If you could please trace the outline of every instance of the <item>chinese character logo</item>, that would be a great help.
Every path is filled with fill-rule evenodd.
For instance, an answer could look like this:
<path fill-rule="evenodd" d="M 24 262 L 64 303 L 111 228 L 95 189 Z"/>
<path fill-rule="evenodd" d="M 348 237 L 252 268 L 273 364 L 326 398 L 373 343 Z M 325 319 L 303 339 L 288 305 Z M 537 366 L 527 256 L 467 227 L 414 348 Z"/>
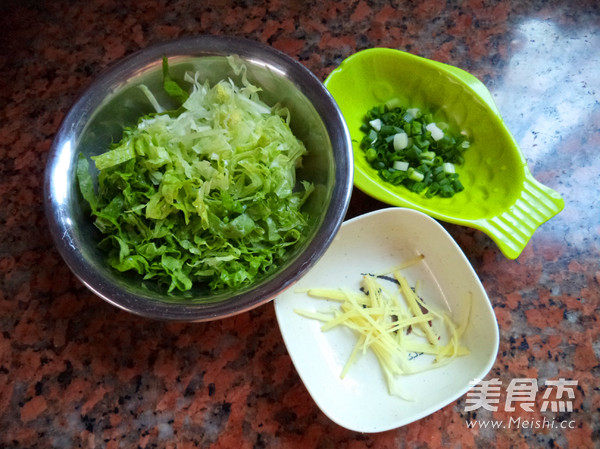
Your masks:
<path fill-rule="evenodd" d="M 540 410 L 544 413 L 549 407 L 552 412 L 569 412 L 573 410 L 572 402 L 575 397 L 574 390 L 579 381 L 568 380 L 561 378 L 557 380 L 545 380 L 546 389 L 542 397 L 543 401 Z M 472 383 L 473 389 L 467 393 L 465 409 L 466 412 L 481 409 L 492 411 L 497 411 L 501 393 L 502 383 L 497 377 L 486 381 L 475 379 Z M 506 389 L 506 398 L 503 411 L 514 412 L 519 406 L 523 411 L 533 412 L 538 391 L 538 380 L 531 378 L 518 378 L 511 381 Z"/>
<path fill-rule="evenodd" d="M 467 395 L 466 402 L 465 411 L 471 411 L 483 408 L 490 411 L 497 411 L 498 407 L 492 404 L 498 404 L 500 399 L 500 391 L 502 383 L 498 378 L 494 378 L 488 381 L 475 380 L 476 385 L 474 387 Z"/>
<path fill-rule="evenodd" d="M 548 387 L 544 393 L 543 398 L 544 400 L 541 407 L 541 411 L 546 411 L 549 404 L 552 412 L 572 412 L 573 408 L 572 405 L 572 401 L 575 397 L 573 387 L 577 386 L 578 381 L 566 380 L 563 378 L 556 380 L 547 380 L 545 384 Z M 565 393 L 569 400 L 563 400 Z M 554 392 L 554 400 L 549 400 L 552 395 Z"/>
<path fill-rule="evenodd" d="M 535 404 L 535 400 L 538 389 L 537 379 L 527 378 L 520 378 L 518 379 L 513 379 L 510 383 L 507 389 L 507 396 L 505 404 L 505 411 L 509 412 L 516 411 L 512 403 L 520 402 L 520 406 L 524 411 L 532 412 Z"/>

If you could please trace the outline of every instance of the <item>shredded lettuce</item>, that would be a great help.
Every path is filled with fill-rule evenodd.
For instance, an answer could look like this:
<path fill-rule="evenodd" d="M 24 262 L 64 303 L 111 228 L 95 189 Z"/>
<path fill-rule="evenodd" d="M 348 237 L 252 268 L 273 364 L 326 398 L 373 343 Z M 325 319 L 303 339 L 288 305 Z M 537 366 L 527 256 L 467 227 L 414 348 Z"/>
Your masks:
<path fill-rule="evenodd" d="M 106 252 L 109 264 L 118 271 L 138 273 L 143 279 L 156 281 L 170 292 L 176 290 L 187 291 L 197 284 L 206 285 L 213 290 L 249 285 L 281 263 L 290 248 L 302 240 L 308 229 L 308 218 L 300 209 L 313 188 L 309 182 L 296 183 L 296 170 L 307 150 L 301 141 L 295 137 L 289 127 L 289 112 L 282 108 L 270 107 L 259 99 L 260 89 L 247 81 L 244 66 L 236 65 L 236 74 L 243 72 L 241 87 L 228 78 L 212 86 L 199 80 L 198 74 L 186 74 L 185 80 L 191 83 L 191 92 L 185 91 L 171 78 L 166 60 L 163 65 L 164 87 L 167 93 L 182 105 L 175 111 L 164 111 L 147 87 L 142 89 L 157 112 L 142 117 L 136 126 L 124 130 L 123 138 L 106 152 L 92 158 L 99 173 L 95 190 L 87 159 L 81 155 L 76 169 L 82 195 L 90 206 L 95 225 L 104 236 L 99 245 Z"/>

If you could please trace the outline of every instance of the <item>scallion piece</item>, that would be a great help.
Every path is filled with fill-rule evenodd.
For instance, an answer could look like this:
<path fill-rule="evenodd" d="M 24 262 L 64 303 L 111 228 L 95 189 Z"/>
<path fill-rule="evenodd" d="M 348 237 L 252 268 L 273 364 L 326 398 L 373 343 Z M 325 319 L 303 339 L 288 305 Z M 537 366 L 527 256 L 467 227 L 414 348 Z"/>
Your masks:
<path fill-rule="evenodd" d="M 434 123 L 428 123 L 430 124 L 426 125 L 426 129 L 431 133 L 431 138 L 432 136 L 433 140 L 437 141 L 441 140 L 444 136 L 444 132 Z"/>
<path fill-rule="evenodd" d="M 423 180 L 424 178 L 424 174 L 410 167 L 407 172 L 408 176 L 408 178 L 414 181 L 418 182 Z"/>
<path fill-rule="evenodd" d="M 382 122 L 380 119 L 373 119 L 375 120 L 371 120 L 369 123 L 374 130 L 378 132 L 381 130 Z"/>
<path fill-rule="evenodd" d="M 408 135 L 404 132 L 399 132 L 394 135 L 393 140 L 393 146 L 395 151 L 399 151 L 405 149 L 408 145 Z"/>
<path fill-rule="evenodd" d="M 443 163 L 443 169 L 444 173 L 448 174 L 452 174 L 455 173 L 455 168 L 454 164 L 446 162 L 447 163 Z"/>
<path fill-rule="evenodd" d="M 393 168 L 396 170 L 403 171 L 407 171 L 409 167 L 409 163 L 405 161 L 395 161 L 393 164 Z"/>

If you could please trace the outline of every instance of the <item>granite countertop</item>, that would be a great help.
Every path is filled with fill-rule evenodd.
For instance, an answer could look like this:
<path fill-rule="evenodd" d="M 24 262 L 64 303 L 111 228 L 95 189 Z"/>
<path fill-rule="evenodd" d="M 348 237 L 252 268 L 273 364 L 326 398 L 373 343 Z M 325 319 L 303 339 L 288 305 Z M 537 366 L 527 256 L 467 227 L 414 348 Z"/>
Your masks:
<path fill-rule="evenodd" d="M 600 441 L 600 334 L 597 317 L 600 305 L 600 5 L 596 0 L 564 1 L 557 0 L 371 1 L 294 1 L 86 0 L 6 0 L 0 4 L 0 322 L 0 448 L 260 448 L 265 447 L 338 448 L 533 447 L 592 448 Z M 379 46 L 396 48 L 461 67 L 478 77 L 489 89 L 536 179 L 561 193 L 566 205 L 561 213 L 540 227 L 517 260 L 507 260 L 485 234 L 469 228 L 443 223 L 470 260 L 492 302 L 500 330 L 500 350 L 486 383 L 501 382 L 498 410 L 470 410 L 465 396 L 435 413 L 405 427 L 377 434 L 358 434 L 334 424 L 317 407 L 295 371 L 278 328 L 272 303 L 228 319 L 200 324 L 178 324 L 151 321 L 120 311 L 90 293 L 70 272 L 53 245 L 44 216 L 42 191 L 44 166 L 54 134 L 69 107 L 96 75 L 119 59 L 139 49 L 172 38 L 201 34 L 238 35 L 264 42 L 296 58 L 323 80 L 344 58 L 363 48 Z M 511 388 L 527 380 L 540 386 L 531 411 L 506 407 Z M 551 382 L 565 378 L 564 410 L 541 410 Z M 385 206 L 355 190 L 348 217 Z"/>

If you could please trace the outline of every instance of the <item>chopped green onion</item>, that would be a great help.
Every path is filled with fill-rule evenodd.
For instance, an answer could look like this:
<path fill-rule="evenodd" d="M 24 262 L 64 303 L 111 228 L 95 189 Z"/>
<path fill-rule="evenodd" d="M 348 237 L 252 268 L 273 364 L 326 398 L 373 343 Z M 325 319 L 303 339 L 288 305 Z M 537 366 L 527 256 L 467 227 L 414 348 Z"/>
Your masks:
<path fill-rule="evenodd" d="M 395 161 L 393 165 L 393 168 L 396 170 L 403 171 L 407 171 L 409 167 L 409 163 L 405 161 Z"/>
<path fill-rule="evenodd" d="M 432 151 L 425 151 L 427 152 L 422 152 L 420 156 L 423 161 L 423 159 L 427 160 L 432 161 L 435 157 L 435 153 Z"/>
<path fill-rule="evenodd" d="M 405 149 L 408 145 L 408 135 L 404 132 L 399 132 L 394 135 L 393 140 L 393 146 L 396 151 L 399 151 Z"/>
<path fill-rule="evenodd" d="M 423 180 L 424 178 L 424 174 L 416 170 L 411 167 L 412 168 L 409 168 L 407 173 L 408 175 L 409 180 L 410 179 L 418 182 Z"/>
<path fill-rule="evenodd" d="M 376 131 L 371 129 L 368 135 L 369 139 L 371 142 L 375 142 L 377 140 L 377 136 L 378 136 Z"/>
<path fill-rule="evenodd" d="M 375 149 L 373 148 L 369 148 L 366 152 L 366 157 L 369 162 L 372 162 L 376 160 L 377 158 L 377 153 Z"/>
<path fill-rule="evenodd" d="M 465 188 L 459 181 L 455 167 L 464 163 L 463 153 L 472 145 L 463 131 L 460 135 L 453 135 L 449 124 L 441 121 L 436 122 L 431 114 L 416 108 L 402 108 L 400 99 L 394 98 L 369 110 L 360 128 L 364 135 L 360 146 L 365 152 L 366 159 L 384 181 L 396 186 L 403 186 L 413 192 L 423 194 L 427 199 L 434 196 L 451 197 Z"/>
<path fill-rule="evenodd" d="M 444 173 L 451 174 L 455 173 L 455 168 L 454 164 L 450 163 L 443 163 L 443 169 Z"/>
<path fill-rule="evenodd" d="M 426 127 L 427 130 L 431 133 L 431 137 L 436 141 L 437 141 L 441 140 L 444 136 L 444 132 L 434 123 L 429 123 Z"/>
<path fill-rule="evenodd" d="M 369 123 L 374 130 L 376 131 L 380 131 L 381 129 L 382 123 L 380 119 L 374 119 L 376 120 L 371 120 Z"/>

